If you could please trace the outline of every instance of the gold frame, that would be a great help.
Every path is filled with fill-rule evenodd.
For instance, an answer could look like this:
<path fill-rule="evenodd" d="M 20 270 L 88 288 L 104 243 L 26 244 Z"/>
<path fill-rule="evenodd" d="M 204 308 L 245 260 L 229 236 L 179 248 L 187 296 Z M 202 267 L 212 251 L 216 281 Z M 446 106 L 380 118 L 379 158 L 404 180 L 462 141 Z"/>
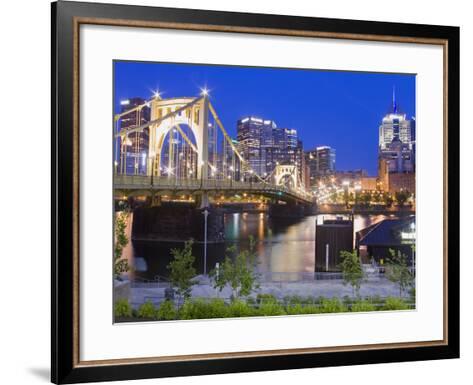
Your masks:
<path fill-rule="evenodd" d="M 392 349 L 422 347 L 443 346 L 448 345 L 448 223 L 448 104 L 447 100 L 448 90 L 448 40 L 444 39 L 425 38 L 339 33 L 263 28 L 255 28 L 215 25 L 118 19 L 74 17 L 73 22 L 73 177 L 73 368 L 96 366 L 120 365 L 220 359 L 242 358 L 336 352 L 344 352 L 362 350 Z M 80 263 L 79 236 L 79 151 L 79 80 L 80 28 L 81 24 L 144 28 L 172 29 L 194 31 L 221 32 L 319 38 L 420 44 L 439 45 L 443 47 L 443 159 L 444 164 L 443 175 L 443 312 L 443 339 L 430 341 L 338 346 L 334 347 L 283 349 L 271 350 L 166 356 L 80 361 L 80 320 L 79 285 Z"/>

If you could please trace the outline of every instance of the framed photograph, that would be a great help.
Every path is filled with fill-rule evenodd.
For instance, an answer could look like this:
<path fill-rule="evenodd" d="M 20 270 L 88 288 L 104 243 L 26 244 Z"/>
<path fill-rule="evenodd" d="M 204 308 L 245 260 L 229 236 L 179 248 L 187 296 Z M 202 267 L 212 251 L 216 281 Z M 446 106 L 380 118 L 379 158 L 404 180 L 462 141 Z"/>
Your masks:
<path fill-rule="evenodd" d="M 84 382 L 452 358 L 459 358 L 459 28 L 453 27 L 71 2 L 52 3 L 52 381 L 56 383 Z"/>

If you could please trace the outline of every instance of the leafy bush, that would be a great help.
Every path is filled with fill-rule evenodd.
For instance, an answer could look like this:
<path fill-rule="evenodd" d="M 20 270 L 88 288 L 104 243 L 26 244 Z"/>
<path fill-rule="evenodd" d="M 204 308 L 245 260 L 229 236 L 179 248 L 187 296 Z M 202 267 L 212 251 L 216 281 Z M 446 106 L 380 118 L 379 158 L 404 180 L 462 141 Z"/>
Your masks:
<path fill-rule="evenodd" d="M 272 303 L 277 303 L 277 300 L 275 296 L 271 294 L 258 294 L 256 298 L 256 302 L 259 304 Z"/>
<path fill-rule="evenodd" d="M 409 290 L 409 293 L 410 301 L 414 303 L 415 305 L 416 297 L 416 289 L 417 288 L 413 287 Z"/>
<path fill-rule="evenodd" d="M 288 296 L 284 297 L 284 303 L 287 305 L 295 305 L 299 304 L 304 305 L 309 305 L 320 304 L 323 298 L 324 297 L 318 297 L 310 296 L 304 297 L 297 295 L 291 295 L 293 296 Z"/>
<path fill-rule="evenodd" d="M 162 303 L 161 304 L 159 308 L 156 312 L 157 319 L 160 320 L 173 320 L 177 318 L 177 312 L 176 310 L 173 302 L 169 300 L 167 300 Z"/>
<path fill-rule="evenodd" d="M 382 309 L 385 310 L 405 310 L 409 308 L 407 304 L 400 298 L 394 297 L 390 297 L 386 298 L 385 303 Z"/>
<path fill-rule="evenodd" d="M 228 311 L 227 316 L 230 317 L 244 317 L 256 315 L 255 309 L 247 304 L 248 303 L 238 300 L 236 300 L 231 303 L 230 304 L 227 309 Z"/>
<path fill-rule="evenodd" d="M 258 315 L 266 316 L 285 315 L 286 313 L 283 307 L 276 302 L 271 302 L 271 299 L 270 302 L 265 302 L 261 304 L 258 311 Z"/>
<path fill-rule="evenodd" d="M 374 296 L 366 297 L 366 300 L 371 303 L 374 304 L 379 304 L 383 302 L 382 298 L 378 295 L 376 295 Z"/>
<path fill-rule="evenodd" d="M 347 307 L 337 298 L 334 298 L 330 299 L 323 299 L 321 303 L 320 309 L 320 313 L 335 313 L 344 312 L 348 311 Z"/>
<path fill-rule="evenodd" d="M 193 319 L 200 318 L 202 317 L 198 317 L 199 313 L 203 313 L 204 312 L 202 308 L 204 304 L 202 300 L 196 300 L 194 301 L 190 300 L 186 300 L 183 304 L 179 311 L 179 319 Z"/>
<path fill-rule="evenodd" d="M 116 317 L 131 317 L 132 315 L 132 309 L 127 299 L 120 299 L 115 302 L 114 311 L 115 318 Z"/>
<path fill-rule="evenodd" d="M 143 318 L 156 318 L 156 309 L 153 303 L 149 301 L 147 301 L 141 305 L 138 309 L 138 317 Z"/>
<path fill-rule="evenodd" d="M 376 310 L 376 307 L 370 302 L 366 300 L 359 300 L 357 301 L 356 301 L 352 304 L 351 309 L 352 312 L 365 312 L 372 311 Z"/>
<path fill-rule="evenodd" d="M 316 305 L 311 304 L 307 305 L 298 304 L 294 304 L 286 307 L 286 311 L 288 315 L 309 314 L 316 314 L 320 313 L 320 307 Z"/>
<path fill-rule="evenodd" d="M 222 299 L 212 299 L 209 303 L 201 299 L 198 299 L 193 301 L 186 301 L 181 309 L 180 314 L 180 318 L 185 319 L 202 319 L 219 318 L 223 318 L 227 316 L 228 311 L 227 307 Z"/>
<path fill-rule="evenodd" d="M 211 317 L 209 318 L 222 318 L 227 316 L 228 312 L 228 308 L 223 299 L 217 299 L 219 298 L 215 299 L 212 299 L 209 304 Z"/>

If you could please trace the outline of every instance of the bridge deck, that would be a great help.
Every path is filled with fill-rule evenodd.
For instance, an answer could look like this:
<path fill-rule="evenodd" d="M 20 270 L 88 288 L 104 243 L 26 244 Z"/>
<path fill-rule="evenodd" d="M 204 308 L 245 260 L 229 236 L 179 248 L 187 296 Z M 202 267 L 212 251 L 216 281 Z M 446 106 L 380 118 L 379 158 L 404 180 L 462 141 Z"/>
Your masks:
<path fill-rule="evenodd" d="M 312 203 L 313 199 L 312 196 L 301 189 L 292 189 L 284 186 L 261 182 L 244 182 L 231 180 L 215 179 L 187 179 L 168 177 L 155 177 L 140 175 L 114 175 L 114 190 L 151 190 L 188 191 L 192 192 L 202 191 L 206 192 L 215 191 L 241 191 L 258 193 L 274 195 L 283 197 L 284 196 L 307 203 Z"/>

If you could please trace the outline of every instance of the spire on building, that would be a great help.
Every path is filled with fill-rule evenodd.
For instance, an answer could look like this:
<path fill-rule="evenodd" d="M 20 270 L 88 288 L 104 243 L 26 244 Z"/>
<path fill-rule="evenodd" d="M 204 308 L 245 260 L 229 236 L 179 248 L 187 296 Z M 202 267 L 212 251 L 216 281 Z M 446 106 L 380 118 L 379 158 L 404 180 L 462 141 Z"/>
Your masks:
<path fill-rule="evenodd" d="M 395 90 L 395 86 L 393 86 L 392 104 L 393 113 L 397 113 L 397 106 Z"/>

